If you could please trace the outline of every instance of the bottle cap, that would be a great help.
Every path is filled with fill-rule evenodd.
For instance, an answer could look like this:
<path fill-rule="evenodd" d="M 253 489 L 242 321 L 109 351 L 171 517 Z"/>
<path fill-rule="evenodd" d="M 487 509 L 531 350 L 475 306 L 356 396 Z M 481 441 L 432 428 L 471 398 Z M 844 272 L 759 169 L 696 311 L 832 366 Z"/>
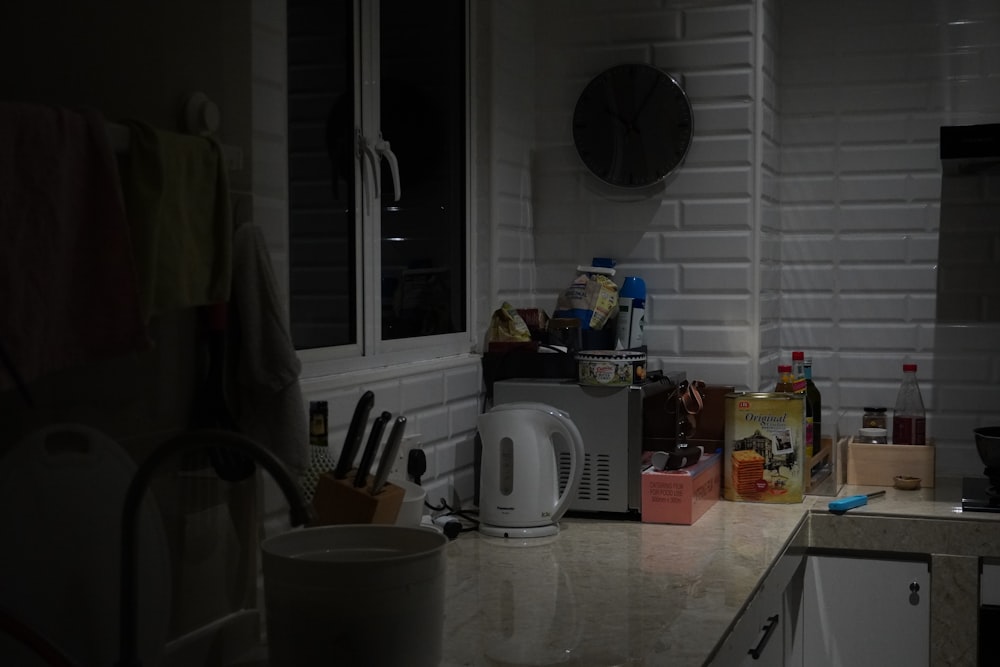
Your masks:
<path fill-rule="evenodd" d="M 643 279 L 635 276 L 626 276 L 619 294 L 623 298 L 645 299 L 646 295 L 646 287 Z"/>
<path fill-rule="evenodd" d="M 778 365 L 778 372 L 781 373 L 791 373 L 792 371 L 792 366 L 790 365 Z"/>
<path fill-rule="evenodd" d="M 793 351 L 792 354 L 792 359 L 795 360 L 804 360 L 804 352 L 802 351 Z"/>
<path fill-rule="evenodd" d="M 917 372 L 917 364 L 909 363 L 905 363 L 903 366 L 903 372 Z"/>

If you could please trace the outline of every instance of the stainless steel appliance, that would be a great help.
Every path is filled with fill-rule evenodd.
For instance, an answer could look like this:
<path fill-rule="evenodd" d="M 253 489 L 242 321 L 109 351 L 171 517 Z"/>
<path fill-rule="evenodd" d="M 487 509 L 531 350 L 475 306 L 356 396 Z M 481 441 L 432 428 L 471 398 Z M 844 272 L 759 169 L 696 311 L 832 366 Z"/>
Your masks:
<path fill-rule="evenodd" d="M 683 439 L 683 418 L 679 418 L 680 386 L 686 383 L 686 373 L 676 372 L 642 384 L 619 387 L 580 386 L 575 380 L 555 379 L 514 379 L 498 381 L 494 384 L 494 404 L 529 401 L 547 404 L 566 412 L 581 434 L 585 447 L 583 473 L 569 506 L 569 513 L 617 513 L 638 515 L 641 505 L 641 460 L 644 449 L 670 449 Z M 560 486 L 565 486 L 570 470 L 570 455 L 568 451 L 558 451 Z"/>

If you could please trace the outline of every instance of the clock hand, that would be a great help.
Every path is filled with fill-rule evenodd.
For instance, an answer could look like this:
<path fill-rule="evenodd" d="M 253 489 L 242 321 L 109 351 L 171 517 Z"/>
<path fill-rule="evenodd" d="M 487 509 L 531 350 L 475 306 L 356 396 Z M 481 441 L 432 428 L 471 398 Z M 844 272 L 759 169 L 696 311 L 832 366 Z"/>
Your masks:
<path fill-rule="evenodd" d="M 630 123 L 627 124 L 630 126 L 634 126 L 643 110 L 650 100 L 654 91 L 657 88 L 659 81 L 655 81 L 638 107 Z M 637 128 L 635 132 L 639 132 Z"/>

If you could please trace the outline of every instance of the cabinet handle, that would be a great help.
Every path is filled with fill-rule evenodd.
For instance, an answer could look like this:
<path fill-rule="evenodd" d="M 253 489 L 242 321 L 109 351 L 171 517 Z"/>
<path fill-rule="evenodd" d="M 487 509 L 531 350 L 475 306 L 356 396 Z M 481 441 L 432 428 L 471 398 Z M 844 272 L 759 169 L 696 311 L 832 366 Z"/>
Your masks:
<path fill-rule="evenodd" d="M 779 621 L 779 615 L 776 614 L 767 618 L 767 624 L 762 627 L 764 633 L 756 647 L 749 650 L 748 654 L 755 660 L 759 659 L 763 652 L 770 638 L 777 626 Z"/>

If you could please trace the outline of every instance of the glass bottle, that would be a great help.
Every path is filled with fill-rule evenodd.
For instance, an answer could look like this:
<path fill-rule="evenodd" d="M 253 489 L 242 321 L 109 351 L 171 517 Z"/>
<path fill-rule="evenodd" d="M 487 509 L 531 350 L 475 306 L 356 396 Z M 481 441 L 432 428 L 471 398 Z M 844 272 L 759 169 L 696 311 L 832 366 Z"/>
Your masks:
<path fill-rule="evenodd" d="M 792 366 L 780 364 L 778 367 L 778 375 L 779 377 L 775 388 L 775 392 L 782 393 L 790 393 L 793 391 L 792 372 Z"/>
<path fill-rule="evenodd" d="M 869 428 L 887 428 L 887 423 L 886 416 L 887 408 L 883 407 L 865 407 L 862 422 L 862 427 Z"/>
<path fill-rule="evenodd" d="M 892 422 L 892 444 L 925 445 L 925 411 L 916 376 L 917 364 L 903 364 L 903 375 L 897 396 Z"/>
<path fill-rule="evenodd" d="M 814 448 L 813 421 L 814 418 L 812 406 L 808 400 L 807 391 L 807 385 L 805 371 L 805 357 L 803 351 L 792 351 L 792 358 L 793 393 L 800 394 L 806 396 L 805 407 L 805 422 L 804 426 L 805 442 L 805 452 L 807 458 L 813 456 Z"/>
<path fill-rule="evenodd" d="M 311 500 L 321 475 L 334 468 L 334 462 L 329 452 L 328 445 L 328 405 L 326 401 L 311 401 L 309 405 L 309 464 L 301 480 L 304 494 L 307 500 Z"/>
<path fill-rule="evenodd" d="M 810 456 L 816 454 L 822 449 L 822 430 L 821 426 L 822 418 L 822 408 L 821 393 L 813 381 L 812 376 L 812 358 L 806 358 L 804 362 L 804 369 L 806 382 L 807 408 L 807 429 L 809 419 L 811 419 L 812 438 L 811 436 L 813 450 Z"/>

